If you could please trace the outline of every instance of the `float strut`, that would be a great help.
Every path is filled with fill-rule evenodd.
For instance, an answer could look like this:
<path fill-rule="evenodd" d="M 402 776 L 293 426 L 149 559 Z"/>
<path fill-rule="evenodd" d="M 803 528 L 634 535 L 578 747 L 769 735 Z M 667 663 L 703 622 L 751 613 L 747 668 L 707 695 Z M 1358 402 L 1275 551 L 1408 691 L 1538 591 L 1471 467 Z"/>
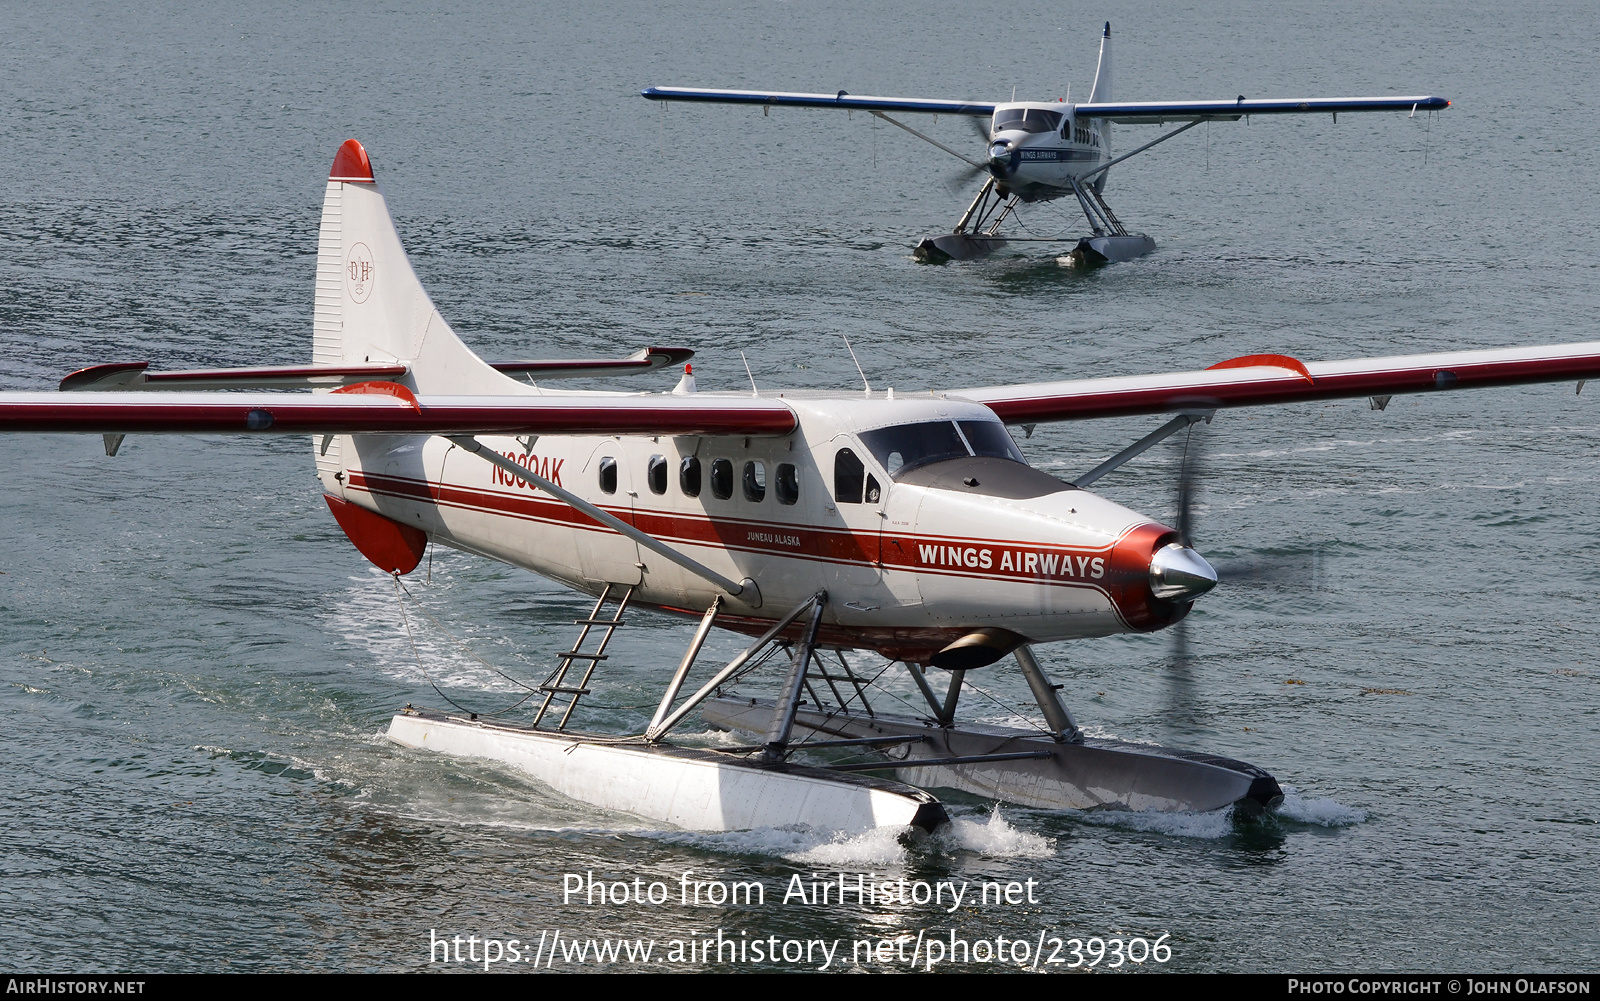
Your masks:
<path fill-rule="evenodd" d="M 965 673 L 964 669 L 950 670 L 950 679 L 945 698 L 940 715 L 940 722 L 946 725 L 952 724 Z"/>
<path fill-rule="evenodd" d="M 826 592 L 820 592 L 796 606 L 756 641 L 723 667 L 680 705 L 647 731 L 646 740 L 650 742 L 658 742 L 685 717 L 759 654 L 799 617 L 815 604 L 819 605 L 826 602 Z"/>
<path fill-rule="evenodd" d="M 669 684 L 646 732 L 647 736 L 653 738 L 672 706 L 711 629 L 722 603 L 722 597 L 717 595 L 707 610 L 693 637 L 684 657 Z"/>
<path fill-rule="evenodd" d="M 826 595 L 823 591 L 814 600 L 809 621 L 799 641 L 780 700 L 765 738 L 762 759 L 764 764 L 780 764 L 785 758 L 802 687 L 813 653 L 815 641 L 826 601 Z"/>
<path fill-rule="evenodd" d="M 1082 741 L 1082 736 L 1071 714 L 1061 703 L 1055 689 L 1048 681 L 1028 645 L 1017 647 L 1014 655 L 1043 714 L 1054 739 L 1059 743 L 1078 743 Z"/>

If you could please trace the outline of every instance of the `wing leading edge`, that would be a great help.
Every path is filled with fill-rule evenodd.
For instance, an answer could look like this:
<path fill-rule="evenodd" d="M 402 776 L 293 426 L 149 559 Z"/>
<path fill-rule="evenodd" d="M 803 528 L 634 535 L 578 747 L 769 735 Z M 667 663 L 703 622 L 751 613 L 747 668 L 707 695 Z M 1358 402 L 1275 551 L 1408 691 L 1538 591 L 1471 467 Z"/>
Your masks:
<path fill-rule="evenodd" d="M 400 386 L 370 383 L 353 389 L 370 391 L 319 394 L 179 392 L 155 394 L 140 391 L 80 393 L 0 392 L 0 433 L 126 433 L 417 434 L 506 434 L 783 435 L 798 426 L 794 413 L 780 401 L 745 397 L 612 396 L 575 394 L 550 397 L 414 396 Z"/>
<path fill-rule="evenodd" d="M 853 96 L 842 90 L 834 94 L 705 89 L 670 87 L 650 87 L 640 92 L 648 100 L 743 104 L 910 113 L 949 114 L 988 117 L 993 115 L 996 103 L 974 102 L 913 98 Z"/>
<path fill-rule="evenodd" d="M 1102 119 L 1125 124 L 1157 124 L 1168 121 L 1190 121 L 1198 119 L 1233 120 L 1246 116 L 1261 115 L 1340 113 L 1441 111 L 1451 106 L 1451 102 L 1443 97 L 1423 95 L 1419 96 L 1352 98 L 1248 99 L 1241 97 L 1231 101 L 1107 102 L 1079 104 L 1072 111 L 1077 118 Z"/>
<path fill-rule="evenodd" d="M 1379 397 L 1446 390 L 1600 379 L 1600 342 L 1582 343 L 1305 363 L 1280 355 L 1247 356 L 1199 371 L 951 390 L 946 395 L 985 404 L 1009 424 L 1091 419 L 1350 398 Z"/>

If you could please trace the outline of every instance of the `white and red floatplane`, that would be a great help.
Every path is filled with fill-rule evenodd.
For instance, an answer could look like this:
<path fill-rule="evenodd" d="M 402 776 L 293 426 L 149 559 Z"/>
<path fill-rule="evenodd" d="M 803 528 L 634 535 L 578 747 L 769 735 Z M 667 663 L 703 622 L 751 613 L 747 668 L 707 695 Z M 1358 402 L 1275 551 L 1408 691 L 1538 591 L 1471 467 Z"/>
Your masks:
<path fill-rule="evenodd" d="M 1218 575 L 1181 533 L 1084 488 L 1161 439 L 1222 408 L 1407 394 L 1600 377 L 1600 342 L 1310 363 L 1275 354 L 1230 359 L 1203 371 L 921 392 L 696 393 L 689 367 L 671 393 L 569 392 L 546 385 L 564 376 L 649 371 L 683 363 L 691 351 L 650 347 L 621 360 L 486 362 L 470 351 L 436 310 L 411 269 L 364 148 L 353 139 L 340 147 L 327 185 L 318 247 L 312 363 L 306 367 L 154 372 L 144 363 L 107 364 L 72 373 L 57 392 L 0 392 L 0 432 L 99 432 L 113 455 L 127 433 L 307 434 L 328 505 L 353 544 L 384 572 L 414 571 L 430 541 L 527 568 L 598 598 L 575 643 L 533 693 L 531 722 L 405 708 L 389 731 L 402 744 L 511 762 L 569 796 L 660 822 L 703 831 L 796 823 L 847 830 L 887 825 L 939 826 L 945 811 L 922 786 L 956 788 L 1040 807 L 1186 810 L 1269 803 L 1282 794 L 1271 775 L 1241 761 L 1083 736 L 1030 650 L 1034 644 L 1161 629 L 1180 620 Z M 663 666 L 665 692 L 650 724 L 636 737 L 570 731 L 573 706 L 587 693 L 625 609 L 639 605 L 697 615 L 701 624 L 680 664 Z M 1006 427 L 1129 415 L 1168 415 L 1163 426 L 1070 483 L 1029 466 Z M 1011 656 L 1027 681 L 1045 721 L 1032 731 L 956 722 L 964 675 Z M 924 717 L 886 715 L 869 705 L 869 686 L 843 656 L 864 649 L 903 663 L 929 705 Z M 715 625 L 757 636 L 753 646 L 682 695 L 705 637 Z M 709 721 L 760 735 L 747 747 L 708 749 L 669 744 L 671 730 L 696 709 Z M 780 647 L 789 661 L 782 685 L 765 700 L 725 690 Z M 796 750 L 841 747 L 875 756 L 864 764 L 802 765 L 790 759 Z M 859 773 L 893 771 L 903 783 Z"/>

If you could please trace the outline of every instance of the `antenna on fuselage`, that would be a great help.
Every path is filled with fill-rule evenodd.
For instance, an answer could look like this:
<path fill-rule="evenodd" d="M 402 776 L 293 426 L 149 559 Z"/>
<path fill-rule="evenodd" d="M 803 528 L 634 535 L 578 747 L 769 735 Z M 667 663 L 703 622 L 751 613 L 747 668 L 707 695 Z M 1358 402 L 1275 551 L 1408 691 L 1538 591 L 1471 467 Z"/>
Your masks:
<path fill-rule="evenodd" d="M 752 396 L 760 396 L 745 354 L 741 349 L 740 354 L 745 368 L 752 387 Z"/>
<path fill-rule="evenodd" d="M 841 335 L 854 362 L 863 381 L 865 395 L 870 396 L 871 391 L 869 383 L 849 341 L 848 336 L 841 331 Z"/>

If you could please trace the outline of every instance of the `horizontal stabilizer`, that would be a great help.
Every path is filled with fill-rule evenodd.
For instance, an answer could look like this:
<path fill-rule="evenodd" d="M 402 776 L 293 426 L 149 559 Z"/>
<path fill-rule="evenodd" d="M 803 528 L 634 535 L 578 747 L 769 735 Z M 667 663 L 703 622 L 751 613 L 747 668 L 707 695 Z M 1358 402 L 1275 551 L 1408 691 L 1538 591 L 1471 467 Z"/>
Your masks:
<path fill-rule="evenodd" d="M 681 88 L 677 87 L 648 87 L 640 95 L 651 100 L 743 104 L 909 113 L 949 114 L 991 117 L 996 106 L 993 102 L 975 102 L 914 98 L 852 96 L 842 90 L 834 94 Z"/>
<path fill-rule="evenodd" d="M 685 348 L 661 347 L 642 348 L 623 359 L 608 360 L 598 359 L 564 359 L 490 362 L 491 367 L 507 375 L 527 377 L 536 380 L 569 379 L 633 374 L 681 364 L 694 357 L 694 350 Z"/>
<path fill-rule="evenodd" d="M 368 392 L 313 394 L 253 393 L 181 393 L 113 392 L 86 394 L 39 392 L 0 392 L 0 433 L 160 433 L 387 434 L 783 435 L 797 427 L 795 414 L 781 401 L 747 397 L 580 394 L 553 396 L 435 396 Z"/>
<path fill-rule="evenodd" d="M 1251 355 L 1199 371 L 954 390 L 945 395 L 985 404 L 1008 424 L 1077 420 L 1349 398 L 1383 397 L 1432 391 L 1585 380 L 1600 377 L 1600 342 L 1304 363 L 1283 355 Z"/>
<path fill-rule="evenodd" d="M 60 380 L 60 391 L 155 390 L 238 390 L 304 388 L 333 388 L 365 381 L 398 379 L 409 371 L 409 366 L 401 363 L 260 367 L 149 372 L 149 362 L 99 364 L 76 371 Z M 563 359 L 490 362 L 489 366 L 507 375 L 549 380 L 634 374 L 680 364 L 695 356 L 693 349 L 668 347 L 645 347 L 622 359 Z"/>
<path fill-rule="evenodd" d="M 1130 124 L 1157 124 L 1168 121 L 1217 120 L 1234 120 L 1246 116 L 1261 115 L 1331 113 L 1442 111 L 1452 105 L 1448 99 L 1434 96 L 1351 98 L 1251 99 L 1240 97 L 1231 101 L 1108 102 L 1079 104 L 1072 110 L 1076 117 Z"/>
<path fill-rule="evenodd" d="M 337 387 L 375 379 L 392 379 L 405 375 L 409 367 L 400 363 L 327 366 L 294 366 L 160 372 L 147 372 L 149 362 L 98 364 L 73 372 L 60 381 L 60 391 L 109 390 L 244 390 L 249 389 Z"/>

